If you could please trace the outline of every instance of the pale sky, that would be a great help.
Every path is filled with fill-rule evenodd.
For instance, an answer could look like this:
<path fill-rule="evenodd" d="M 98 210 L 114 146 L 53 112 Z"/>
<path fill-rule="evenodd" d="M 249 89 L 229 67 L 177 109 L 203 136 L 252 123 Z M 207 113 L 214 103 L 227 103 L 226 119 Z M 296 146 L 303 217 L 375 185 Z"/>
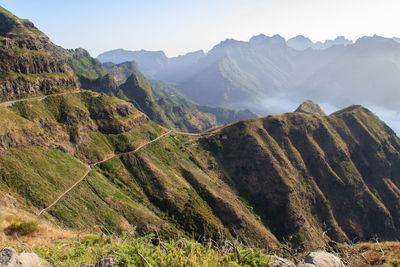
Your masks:
<path fill-rule="evenodd" d="M 314 41 L 332 39 L 339 35 L 343 35 L 350 39 L 354 40 L 362 36 L 376 34 L 387 37 L 400 36 L 400 0 L 394 0 L 201 0 L 93 0 L 0 0 L 0 5 L 22 18 L 28 18 L 57 44 L 67 48 L 84 47 L 94 56 L 104 51 L 120 48 L 131 50 L 163 50 L 169 57 L 201 49 L 208 51 L 216 44 L 227 38 L 247 41 L 250 37 L 261 33 L 269 35 L 279 34 L 286 38 L 302 34 Z"/>

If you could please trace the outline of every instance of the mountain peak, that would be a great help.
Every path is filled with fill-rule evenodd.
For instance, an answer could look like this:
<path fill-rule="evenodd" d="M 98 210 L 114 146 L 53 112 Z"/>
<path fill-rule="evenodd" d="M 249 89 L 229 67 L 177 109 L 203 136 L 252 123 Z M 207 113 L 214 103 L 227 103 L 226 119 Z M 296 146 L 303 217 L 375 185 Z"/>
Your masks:
<path fill-rule="evenodd" d="M 317 115 L 326 116 L 325 112 L 321 109 L 319 105 L 310 100 L 307 100 L 303 102 L 294 112 L 300 112 L 309 114 L 313 114 Z"/>
<path fill-rule="evenodd" d="M 259 34 L 250 38 L 249 43 L 254 44 L 263 43 L 280 44 L 284 44 L 286 41 L 283 37 L 277 34 L 274 35 L 270 37 L 263 34 Z"/>
<path fill-rule="evenodd" d="M 302 35 L 298 35 L 298 36 L 291 38 L 287 41 L 287 45 L 297 50 L 304 50 L 308 48 L 313 46 L 313 43 L 309 38 Z"/>

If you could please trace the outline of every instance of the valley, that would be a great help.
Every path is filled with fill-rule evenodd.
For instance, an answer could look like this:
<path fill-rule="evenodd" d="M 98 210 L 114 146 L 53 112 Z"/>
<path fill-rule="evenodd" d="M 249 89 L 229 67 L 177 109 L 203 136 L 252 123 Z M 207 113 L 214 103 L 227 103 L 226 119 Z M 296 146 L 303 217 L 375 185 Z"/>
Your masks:
<path fill-rule="evenodd" d="M 395 109 L 397 89 L 396 73 L 398 44 L 395 40 L 376 36 L 362 38 L 353 43 L 343 37 L 317 44 L 300 36 L 287 41 L 279 36 L 258 35 L 245 42 L 227 39 L 206 53 L 199 51 L 168 59 L 163 52 L 114 50 L 94 59 L 85 49 L 66 49 L 56 45 L 29 20 L 19 18 L 0 6 L 0 203 L 0 248 L 15 247 L 17 253 L 30 250 L 53 266 L 73 266 L 111 260 L 122 266 L 275 266 L 282 261 L 288 266 L 307 266 L 311 253 L 329 252 L 334 259 L 349 266 L 380 266 L 396 263 L 399 257 L 400 219 L 400 140 L 395 131 L 366 106 L 353 104 L 354 99 Z M 299 102 L 290 110 L 283 101 L 277 104 L 284 112 L 278 112 L 262 102 L 265 97 L 272 98 L 291 95 L 290 101 Z M 331 104 L 348 106 L 327 114 L 316 102 L 331 99 Z M 382 73 L 365 82 L 371 94 L 363 94 L 361 80 L 381 68 Z M 375 97 L 376 82 L 382 82 L 381 98 Z M 319 101 L 304 100 L 305 95 Z"/>

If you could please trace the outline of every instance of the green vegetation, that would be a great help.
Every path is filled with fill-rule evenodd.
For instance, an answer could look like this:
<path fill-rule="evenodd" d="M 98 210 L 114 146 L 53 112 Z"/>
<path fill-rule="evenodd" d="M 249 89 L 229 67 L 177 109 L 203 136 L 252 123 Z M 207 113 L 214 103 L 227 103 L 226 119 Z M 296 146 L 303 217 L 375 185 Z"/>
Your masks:
<path fill-rule="evenodd" d="M 6 72 L 0 74 L 0 81 L 11 80 L 32 81 L 44 79 L 54 79 L 67 78 L 71 77 L 71 73 L 58 72 L 56 73 L 50 73 L 30 74 L 25 74 L 13 72 Z"/>
<path fill-rule="evenodd" d="M 38 146 L 33 146 L 25 148 L 13 148 L 8 150 L 8 152 L 0 157 L 0 184 L 5 184 L 9 189 L 11 193 L 16 193 L 24 197 L 27 203 L 30 203 L 38 207 L 42 207 L 49 204 L 60 194 L 70 186 L 85 173 L 86 167 L 71 155 L 60 150 L 48 149 Z"/>
<path fill-rule="evenodd" d="M 400 267 L 400 259 L 391 259 L 389 263 L 391 267 Z"/>
<path fill-rule="evenodd" d="M 38 223 L 36 220 L 30 221 L 25 221 L 21 219 L 15 219 L 5 230 L 5 232 L 10 235 L 17 233 L 17 234 L 24 235 L 30 234 L 36 231 L 38 227 Z"/>
<path fill-rule="evenodd" d="M 95 79 L 100 77 L 104 75 L 104 70 L 100 62 L 96 59 L 89 56 L 85 57 L 81 57 L 77 59 L 72 58 L 69 62 L 69 64 L 75 73 L 76 75 L 85 77 L 91 79 Z"/>
<path fill-rule="evenodd" d="M 246 266 L 251 267 L 267 265 L 270 261 L 270 257 L 266 255 L 264 251 L 257 249 L 247 248 L 240 245 L 234 245 L 230 242 L 217 244 L 210 241 L 203 245 L 193 240 L 184 238 L 177 240 L 164 241 L 153 235 L 137 237 L 132 233 L 125 233 L 121 238 L 117 239 L 110 237 L 103 238 L 99 236 L 88 237 L 84 240 L 80 242 L 63 241 L 55 242 L 53 246 L 49 248 L 35 248 L 34 252 L 54 266 L 63 265 L 69 265 L 74 266 L 84 263 L 95 263 L 104 257 L 112 257 L 121 261 L 128 266 L 146 266 L 145 260 L 152 266 Z"/>

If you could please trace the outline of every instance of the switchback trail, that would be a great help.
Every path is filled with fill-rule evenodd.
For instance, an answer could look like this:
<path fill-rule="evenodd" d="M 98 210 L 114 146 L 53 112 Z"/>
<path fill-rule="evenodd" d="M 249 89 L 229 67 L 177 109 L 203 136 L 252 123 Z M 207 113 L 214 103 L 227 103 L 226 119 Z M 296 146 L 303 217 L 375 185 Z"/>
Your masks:
<path fill-rule="evenodd" d="M 66 195 L 83 181 L 85 180 L 96 165 L 103 163 L 117 157 L 120 157 L 124 155 L 132 154 L 136 153 L 147 146 L 165 137 L 170 134 L 173 130 L 169 130 L 169 131 L 152 140 L 141 145 L 134 150 L 132 151 L 120 153 L 115 154 L 102 160 L 89 165 L 86 165 L 88 169 L 87 170 L 85 174 L 75 183 L 68 189 L 59 196 L 54 202 L 44 209 L 39 212 L 37 216 L 37 219 L 54 206 Z"/>

